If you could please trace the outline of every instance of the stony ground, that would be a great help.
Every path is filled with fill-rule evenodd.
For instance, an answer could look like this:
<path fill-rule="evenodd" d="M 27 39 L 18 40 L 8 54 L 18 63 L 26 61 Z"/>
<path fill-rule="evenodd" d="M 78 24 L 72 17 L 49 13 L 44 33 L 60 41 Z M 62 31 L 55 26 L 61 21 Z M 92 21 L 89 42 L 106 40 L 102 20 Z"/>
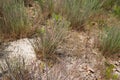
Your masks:
<path fill-rule="evenodd" d="M 60 80 L 64 80 L 65 77 L 66 79 L 67 80 L 103 80 L 104 76 L 105 68 L 105 61 L 109 61 L 111 63 L 115 65 L 114 71 L 120 76 L 120 59 L 115 60 L 113 61 L 105 59 L 103 55 L 101 53 L 95 46 L 96 36 L 92 36 L 94 35 L 93 33 L 89 33 L 89 35 L 85 32 L 79 32 L 81 33 L 74 31 L 70 31 L 68 37 L 66 37 L 63 44 L 59 47 L 57 51 L 60 55 L 58 55 L 60 61 L 59 63 L 55 63 L 51 68 L 49 68 L 48 72 L 51 79 L 49 80 L 57 80 L 57 78 L 60 78 Z M 27 63 L 31 63 L 36 60 L 36 57 L 34 50 L 31 44 L 27 38 L 25 39 L 23 39 L 8 43 L 11 44 L 4 50 L 10 51 L 7 56 L 9 55 L 12 60 L 13 56 L 18 56 L 19 58 L 19 55 L 23 56 L 26 62 Z M 38 60 L 37 61 L 41 64 L 43 64 L 45 62 Z M 45 80 L 46 76 L 43 74 L 42 76 L 43 80 Z M 92 35 L 91 37 L 89 36 Z"/>
<path fill-rule="evenodd" d="M 87 26 L 86 30 L 85 32 L 79 32 L 72 30 L 69 31 L 69 35 L 65 38 L 64 43 L 60 45 L 56 51 L 60 54 L 58 55 L 59 61 L 59 63 L 52 64 L 52 66 L 48 71 L 48 75 L 50 79 L 51 80 L 104 80 L 105 74 L 105 63 L 106 61 L 114 65 L 114 73 L 118 74 L 119 78 L 118 80 L 120 80 L 120 56 L 118 56 L 112 59 L 110 58 L 105 58 L 96 46 L 98 42 L 98 37 L 97 33 L 100 31 L 95 27 L 93 27 L 93 29 L 88 30 L 89 26 Z M 16 41 L 10 42 L 8 46 L 6 46 L 5 51 L 9 51 L 6 53 L 7 55 L 0 53 L 1 58 L 0 59 L 0 63 L 2 63 L 4 59 L 4 55 L 7 56 L 9 56 L 11 60 L 15 55 L 17 57 L 22 56 L 24 57 L 26 64 L 30 64 L 34 62 L 34 61 L 38 63 L 36 64 L 40 64 L 40 68 L 43 68 L 44 70 L 44 65 L 45 63 L 43 61 L 39 60 L 36 59 L 36 55 L 33 47 L 29 41 L 29 39 L 28 38 L 24 39 L 21 39 Z M 34 21 L 35 26 L 38 26 L 39 21 L 38 20 L 38 19 L 34 17 L 40 17 L 37 13 L 40 11 L 37 11 L 38 6 L 34 5 L 34 7 L 28 8 L 28 13 L 30 13 L 31 19 L 32 20 Z M 42 75 L 43 80 L 46 80 L 46 75 L 44 72 Z M 36 73 L 38 73 L 39 72 L 37 70 Z M 37 76 L 41 76 L 38 74 L 37 74 Z M 1 51 L 3 51 L 2 49 L 1 47 Z M 109 21 L 112 19 L 108 20 Z M 35 38 L 31 39 L 32 40 Z M 40 79 L 35 79 L 38 80 Z"/>

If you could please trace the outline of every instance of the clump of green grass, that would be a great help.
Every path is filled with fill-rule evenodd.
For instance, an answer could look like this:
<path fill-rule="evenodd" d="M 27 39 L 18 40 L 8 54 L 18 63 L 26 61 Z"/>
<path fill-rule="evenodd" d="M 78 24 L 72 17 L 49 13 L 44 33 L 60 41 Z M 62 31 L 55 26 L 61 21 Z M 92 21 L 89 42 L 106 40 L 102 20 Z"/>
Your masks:
<path fill-rule="evenodd" d="M 120 51 L 120 27 L 110 27 L 108 28 L 109 27 L 105 28 L 102 34 L 101 35 L 101 49 L 103 52 L 103 53 L 107 55 L 112 54 L 119 53 Z"/>
<path fill-rule="evenodd" d="M 53 64 L 55 61 L 56 63 L 56 59 L 59 60 L 59 58 L 55 55 L 57 54 L 55 54 L 58 47 L 61 43 L 63 43 L 65 37 L 67 36 L 68 28 L 70 24 L 70 23 L 63 18 L 59 15 L 53 14 L 51 19 L 46 22 L 46 26 L 40 27 L 42 28 L 37 29 L 37 33 L 38 37 L 36 38 L 35 42 L 32 42 L 32 44 L 36 53 L 37 58 L 42 60 L 45 61 L 46 75 L 48 80 L 49 76 L 48 75 L 48 70 L 49 64 L 48 62 L 52 60 L 52 61 L 54 60 Z"/>
<path fill-rule="evenodd" d="M 38 54 L 36 55 L 41 55 L 41 52 L 44 56 L 42 57 L 49 57 L 53 55 L 54 55 L 55 52 L 57 48 L 60 44 L 61 43 L 62 43 L 64 38 L 66 37 L 68 29 L 68 27 L 70 23 L 62 18 L 61 16 L 54 14 L 53 13 L 52 19 L 47 21 L 47 25 L 42 27 L 41 28 L 37 30 L 38 36 L 39 36 L 35 42 L 35 50 Z"/>
<path fill-rule="evenodd" d="M 94 12 L 98 9 L 100 8 L 101 4 L 102 3 L 98 0 L 78 0 L 80 1 L 76 0 L 63 0 L 61 1 L 57 0 L 59 1 L 51 0 L 36 0 L 39 1 L 40 5 L 42 8 L 42 9 L 46 9 L 49 10 L 50 14 L 55 12 L 56 13 L 60 14 L 66 18 L 70 21 L 72 26 L 82 28 L 83 26 L 83 24 L 85 21 L 86 20 L 91 16 L 93 12 Z M 45 3 L 46 1 L 46 5 Z"/>
<path fill-rule="evenodd" d="M 80 1 L 76 0 L 63 0 L 63 4 L 62 2 L 63 6 L 62 4 L 63 8 L 62 6 L 62 12 L 65 12 L 63 13 L 67 18 L 70 22 L 71 22 L 72 26 L 77 26 L 75 27 L 82 28 L 83 26 L 83 24 L 85 21 L 86 20 L 92 15 L 92 13 L 96 11 L 96 8 L 97 10 L 100 6 L 100 4 L 99 0 L 78 0 Z"/>
<path fill-rule="evenodd" d="M 5 38 L 8 37 L 8 38 L 11 37 L 19 37 L 19 38 L 26 35 L 30 28 L 27 14 L 26 10 L 24 6 L 24 1 L 22 0 L 8 0 L 10 1 L 6 0 L 0 0 L 0 32 L 1 36 Z"/>

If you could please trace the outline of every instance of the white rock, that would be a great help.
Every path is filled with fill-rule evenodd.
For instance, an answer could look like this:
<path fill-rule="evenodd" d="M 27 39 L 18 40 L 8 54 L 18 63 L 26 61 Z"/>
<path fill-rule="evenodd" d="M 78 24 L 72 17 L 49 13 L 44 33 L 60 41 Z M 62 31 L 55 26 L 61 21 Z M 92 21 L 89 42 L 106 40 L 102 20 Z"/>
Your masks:
<path fill-rule="evenodd" d="M 17 57 L 21 56 L 22 57 L 24 58 L 26 63 L 30 63 L 36 59 L 36 57 L 34 49 L 30 42 L 26 37 L 25 39 L 21 39 L 16 41 L 10 42 L 10 45 L 4 50 L 7 51 L 11 51 L 9 52 L 8 53 L 10 58 Z"/>

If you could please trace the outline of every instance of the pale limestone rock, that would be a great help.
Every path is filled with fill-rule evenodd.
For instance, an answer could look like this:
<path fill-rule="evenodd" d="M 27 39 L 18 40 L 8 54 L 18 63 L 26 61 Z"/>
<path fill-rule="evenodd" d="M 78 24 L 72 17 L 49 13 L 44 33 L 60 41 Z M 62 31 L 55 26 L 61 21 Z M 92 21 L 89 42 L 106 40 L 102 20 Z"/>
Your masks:
<path fill-rule="evenodd" d="M 10 45 L 4 50 L 7 51 L 8 51 L 8 56 L 11 58 L 15 57 L 19 57 L 20 56 L 24 58 L 26 63 L 30 63 L 36 59 L 36 57 L 34 49 L 30 42 L 26 37 L 25 39 L 21 39 L 16 41 L 10 42 Z"/>

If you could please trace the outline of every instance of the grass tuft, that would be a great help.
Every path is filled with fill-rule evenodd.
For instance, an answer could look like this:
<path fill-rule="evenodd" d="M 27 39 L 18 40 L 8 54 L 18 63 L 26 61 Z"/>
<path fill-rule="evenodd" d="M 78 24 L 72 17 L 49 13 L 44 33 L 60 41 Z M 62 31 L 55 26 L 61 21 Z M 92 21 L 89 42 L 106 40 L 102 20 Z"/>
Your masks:
<path fill-rule="evenodd" d="M 15 37 L 19 38 L 24 36 L 25 35 L 26 35 L 30 28 L 27 14 L 26 10 L 24 6 L 24 1 L 22 0 L 8 0 L 10 1 L 6 0 L 0 0 L 0 31 L 1 37 L 5 38 L 9 38 L 13 37 L 11 38 L 17 38 Z"/>
<path fill-rule="evenodd" d="M 103 32 L 103 34 L 101 34 L 101 49 L 103 52 L 104 53 L 108 54 L 106 55 L 118 53 L 120 52 L 120 27 L 111 27 L 109 28 L 105 28 Z"/>
<path fill-rule="evenodd" d="M 37 30 L 38 36 L 39 36 L 35 42 L 35 44 L 33 44 L 35 47 L 35 51 L 39 54 L 37 55 L 41 55 L 41 52 L 46 58 L 46 56 L 48 57 L 52 56 L 55 52 L 57 48 L 60 44 L 61 42 L 62 44 L 63 40 L 67 35 L 68 27 L 70 23 L 65 20 L 60 16 L 55 14 L 53 14 L 52 19 L 47 21 L 47 25 L 42 27 L 41 28 Z"/>
<path fill-rule="evenodd" d="M 91 16 L 94 11 L 98 11 L 96 10 L 100 7 L 100 3 L 99 0 L 78 0 L 80 1 L 76 0 L 64 0 L 62 10 L 64 11 L 61 11 L 65 13 L 64 14 L 71 23 L 73 27 L 76 26 L 74 27 L 82 28 L 85 21 L 86 20 Z"/>
<path fill-rule="evenodd" d="M 93 13 L 99 9 L 102 3 L 100 2 L 102 1 L 96 0 L 61 0 L 63 1 L 57 0 L 59 1 L 51 0 L 36 0 L 39 1 L 41 7 L 44 13 L 44 11 L 50 12 L 49 13 L 50 15 L 55 12 L 56 13 L 60 14 L 66 18 L 71 22 L 72 27 L 82 28 L 83 26 L 83 22 L 84 24 L 85 20 L 87 20 L 92 14 Z"/>

